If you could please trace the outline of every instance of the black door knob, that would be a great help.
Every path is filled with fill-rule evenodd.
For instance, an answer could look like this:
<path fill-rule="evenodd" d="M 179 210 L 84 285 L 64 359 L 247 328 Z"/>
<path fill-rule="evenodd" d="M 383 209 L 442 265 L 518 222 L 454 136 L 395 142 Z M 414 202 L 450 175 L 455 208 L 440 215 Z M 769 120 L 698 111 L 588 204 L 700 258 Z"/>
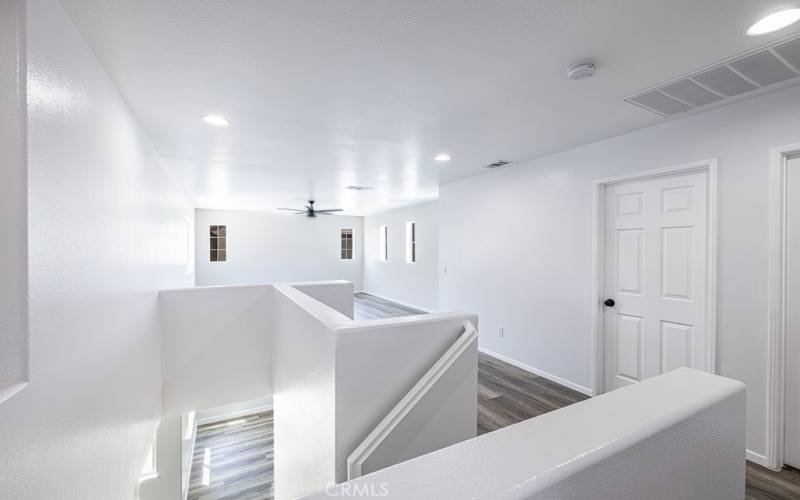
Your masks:
<path fill-rule="evenodd" d="M 613 307 L 615 306 L 615 302 L 614 300 L 609 298 L 604 301 L 604 305 L 608 307 Z"/>

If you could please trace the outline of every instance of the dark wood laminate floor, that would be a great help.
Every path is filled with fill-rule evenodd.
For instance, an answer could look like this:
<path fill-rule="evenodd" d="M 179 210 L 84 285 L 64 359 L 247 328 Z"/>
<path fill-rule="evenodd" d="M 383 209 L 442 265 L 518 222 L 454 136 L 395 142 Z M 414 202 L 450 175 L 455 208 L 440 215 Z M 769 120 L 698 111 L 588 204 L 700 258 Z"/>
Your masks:
<path fill-rule="evenodd" d="M 499 360 L 483 353 L 479 353 L 478 376 L 478 433 L 483 434 L 566 406 L 587 399 L 585 395 Z"/>
<path fill-rule="evenodd" d="M 424 314 L 424 311 L 405 306 L 362 292 L 354 293 L 354 320 L 367 320 L 406 316 L 420 314 Z"/>
<path fill-rule="evenodd" d="M 188 500 L 271 500 L 273 495 L 273 416 L 271 411 L 198 426 L 189 485 Z"/>
<path fill-rule="evenodd" d="M 793 468 L 786 468 L 780 471 L 773 471 L 756 464 L 749 462 L 747 464 L 747 475 L 746 500 L 796 500 L 800 499 L 800 471 Z"/>

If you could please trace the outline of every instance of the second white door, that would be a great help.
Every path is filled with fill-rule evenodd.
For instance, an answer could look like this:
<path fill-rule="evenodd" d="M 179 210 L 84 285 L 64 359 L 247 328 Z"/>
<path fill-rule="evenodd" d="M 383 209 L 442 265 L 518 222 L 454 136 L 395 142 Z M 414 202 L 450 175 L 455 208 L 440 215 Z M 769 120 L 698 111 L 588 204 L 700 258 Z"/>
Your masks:
<path fill-rule="evenodd" d="M 706 171 L 609 185 L 604 189 L 604 303 L 604 387 L 607 392 L 684 366 L 708 370 L 707 352 L 708 222 L 708 175 Z"/>

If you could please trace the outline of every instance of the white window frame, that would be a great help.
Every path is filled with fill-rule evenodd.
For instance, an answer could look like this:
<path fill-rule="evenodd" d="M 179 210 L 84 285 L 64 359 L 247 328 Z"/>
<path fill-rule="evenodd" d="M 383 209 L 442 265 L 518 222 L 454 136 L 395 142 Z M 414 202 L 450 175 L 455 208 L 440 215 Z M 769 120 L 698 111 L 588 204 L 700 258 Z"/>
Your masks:
<path fill-rule="evenodd" d="M 416 225 L 415 221 L 407 221 L 405 224 L 406 252 L 405 262 L 411 264 L 416 263 Z"/>
<path fill-rule="evenodd" d="M 209 234 L 208 238 L 209 244 L 209 262 L 216 264 L 218 263 L 223 264 L 227 262 L 227 256 L 229 250 L 227 244 L 227 234 L 228 224 L 209 224 Z M 214 240 L 221 241 L 224 243 L 225 249 L 224 247 L 225 256 L 224 260 L 218 260 L 212 259 L 211 254 L 212 252 L 216 252 L 220 249 L 211 249 L 211 241 Z M 221 237 L 218 232 L 217 236 L 210 235 L 213 227 L 221 228 L 220 227 L 224 228 L 225 234 Z"/>
<path fill-rule="evenodd" d="M 355 236 L 353 228 L 340 228 L 339 235 L 340 246 L 339 253 L 340 260 L 346 261 L 350 261 L 355 260 L 355 251 L 354 238 Z M 350 253 L 348 258 L 342 256 L 342 252 L 346 250 L 343 246 L 344 241 L 345 231 L 349 231 L 350 237 Z"/>
<path fill-rule="evenodd" d="M 380 256 L 379 260 L 384 262 L 388 261 L 388 225 L 383 225 L 379 227 L 380 241 Z"/>

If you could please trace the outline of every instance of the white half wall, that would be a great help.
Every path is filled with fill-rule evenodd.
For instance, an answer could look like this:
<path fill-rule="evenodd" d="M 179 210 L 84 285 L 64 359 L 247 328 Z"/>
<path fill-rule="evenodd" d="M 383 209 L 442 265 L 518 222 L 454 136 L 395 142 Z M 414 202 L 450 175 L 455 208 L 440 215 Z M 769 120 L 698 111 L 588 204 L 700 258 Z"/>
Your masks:
<path fill-rule="evenodd" d="M 293 287 L 323 304 L 331 308 L 352 320 L 354 316 L 353 283 L 345 281 L 334 281 L 330 282 L 292 283 Z"/>
<path fill-rule="evenodd" d="M 0 481 L 3 498 L 28 499 L 131 500 L 161 413 L 161 384 L 157 290 L 194 284 L 186 275 L 187 221 L 193 218 L 193 210 L 171 182 L 127 106 L 57 0 L 27 0 L 28 97 L 28 165 L 30 381 L 28 387 L 0 405 Z"/>
<path fill-rule="evenodd" d="M 231 285 L 310 281 L 345 280 L 353 282 L 358 291 L 362 286 L 362 218 L 345 216 L 320 216 L 310 220 L 303 216 L 241 211 L 230 211 L 197 209 L 195 220 L 195 253 L 197 285 Z M 227 225 L 227 262 L 210 262 L 209 247 L 209 225 Z M 344 228 L 354 229 L 354 260 L 340 260 L 340 230 Z"/>
<path fill-rule="evenodd" d="M 478 328 L 478 317 L 472 314 L 447 312 L 361 322 L 338 329 L 336 347 L 336 402 L 338 411 L 336 425 L 336 482 L 347 480 L 347 459 L 382 420 L 456 341 L 465 330 L 465 322 Z M 477 431 L 477 344 L 473 342 L 456 364 L 449 367 L 447 372 L 404 419 L 397 434 L 407 437 L 402 442 L 395 439 L 382 443 L 385 449 L 377 451 L 373 459 L 377 464 L 397 463 L 474 436 Z"/>
<path fill-rule="evenodd" d="M 349 319 L 290 286 L 278 286 L 274 293 L 276 326 L 274 368 L 274 436 L 275 450 L 282 450 L 274 455 L 275 498 L 283 500 L 310 493 L 325 485 L 336 481 L 336 433 L 337 409 L 335 389 L 336 381 L 336 343 L 335 324 Z"/>
<path fill-rule="evenodd" d="M 743 381 L 747 386 L 747 447 L 762 455 L 765 449 L 767 321 L 769 149 L 775 146 L 800 142 L 800 86 L 789 89 L 521 164 L 440 187 L 440 265 L 449 269 L 440 282 L 440 308 L 473 310 L 481 316 L 481 347 L 589 389 L 591 384 L 592 354 L 591 294 L 592 278 L 592 183 L 593 179 L 718 157 L 718 223 L 717 368 L 722 375 Z M 497 336 L 498 327 L 504 327 L 504 337 Z"/>
<path fill-rule="evenodd" d="M 607 500 L 630 499 L 665 500 L 683 499 L 724 500 L 745 498 L 744 428 L 745 424 L 745 389 L 742 383 L 684 368 L 669 373 L 454 445 L 324 490 L 306 498 L 314 500 L 353 496 L 409 500 L 426 499 L 454 500 L 500 498 L 510 500 Z"/>
<path fill-rule="evenodd" d="M 272 396 L 273 285 L 235 286 L 202 287 L 161 291 L 159 297 L 162 337 L 163 414 L 167 416 L 260 398 Z"/>
<path fill-rule="evenodd" d="M 25 0 L 8 0 L 0 3 L 0 225 L 3 229 L 4 242 L 0 248 L 0 351 L 0 403 L 21 388 L 28 378 L 28 353 L 27 210 L 26 93 Z"/>
<path fill-rule="evenodd" d="M 273 284 L 196 287 L 161 291 L 159 295 L 161 330 L 163 415 L 167 416 L 201 410 L 197 418 L 204 418 L 202 411 L 224 406 L 231 411 L 237 410 L 226 406 L 253 400 L 264 400 L 272 397 L 277 318 L 275 312 L 275 293 Z M 309 282 L 289 285 L 304 297 L 326 305 L 349 321 L 353 315 L 353 284 L 345 281 Z"/>
<path fill-rule="evenodd" d="M 275 497 L 282 500 L 311 493 L 347 478 L 347 459 L 366 438 L 464 332 L 466 324 L 477 325 L 477 317 L 466 313 L 439 313 L 369 321 L 355 321 L 289 284 L 274 286 L 274 315 L 276 324 L 274 340 L 274 407 L 276 452 L 275 463 Z M 429 398 L 423 398 L 393 424 L 398 432 L 380 444 L 366 468 L 392 464 L 474 436 L 476 431 L 477 346 L 473 336 L 456 363 L 447 365 L 446 372 L 436 377 Z M 351 299 L 353 291 L 340 287 Z M 393 439 L 402 435 L 416 438 Z"/>
<path fill-rule="evenodd" d="M 429 202 L 364 217 L 364 291 L 386 298 L 424 309 L 434 311 L 439 309 L 439 210 L 437 202 Z M 416 222 L 416 263 L 406 263 L 406 222 Z M 388 226 L 388 261 L 381 261 L 379 228 L 384 225 Z"/>

